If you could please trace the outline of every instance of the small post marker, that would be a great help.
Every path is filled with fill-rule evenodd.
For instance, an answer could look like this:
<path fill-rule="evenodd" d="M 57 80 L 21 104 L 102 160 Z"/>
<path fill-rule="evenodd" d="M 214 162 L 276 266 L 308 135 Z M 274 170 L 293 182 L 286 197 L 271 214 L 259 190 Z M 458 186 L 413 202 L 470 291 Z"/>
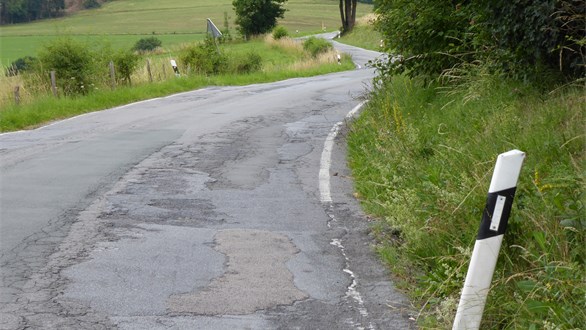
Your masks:
<path fill-rule="evenodd" d="M 50 71 L 51 87 L 53 95 L 56 97 L 58 96 L 57 92 L 56 79 L 56 72 L 54 71 Z"/>
<path fill-rule="evenodd" d="M 14 89 L 14 94 L 15 104 L 18 105 L 20 104 L 20 86 L 15 86 Z"/>
<path fill-rule="evenodd" d="M 113 61 L 110 61 L 109 64 L 109 69 L 111 84 L 111 89 L 114 90 L 116 89 L 116 82 L 115 73 L 115 69 Z"/>
<path fill-rule="evenodd" d="M 506 230 L 520 172 L 525 156 L 524 152 L 517 150 L 511 150 L 498 156 L 488 193 L 488 197 L 468 270 L 453 326 L 453 330 L 474 330 L 479 329 L 486 301 L 504 234 Z"/>
<path fill-rule="evenodd" d="M 180 75 L 176 61 L 172 59 L 173 60 L 170 60 L 171 65 L 176 76 L 179 77 Z"/>
<path fill-rule="evenodd" d="M 148 75 L 149 77 L 149 82 L 152 83 L 153 81 L 153 77 L 150 64 L 150 60 L 148 58 L 146 61 Z"/>

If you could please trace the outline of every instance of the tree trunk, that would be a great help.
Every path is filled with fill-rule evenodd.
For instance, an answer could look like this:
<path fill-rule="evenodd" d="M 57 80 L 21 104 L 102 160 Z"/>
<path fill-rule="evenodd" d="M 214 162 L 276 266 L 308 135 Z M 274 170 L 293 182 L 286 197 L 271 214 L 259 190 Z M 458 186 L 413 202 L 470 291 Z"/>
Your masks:
<path fill-rule="evenodd" d="M 340 0 L 339 4 L 342 23 L 342 33 L 350 32 L 354 28 L 355 23 L 357 0 Z"/>
<path fill-rule="evenodd" d="M 352 30 L 355 24 L 356 18 L 356 14 L 357 0 L 352 0 L 352 12 L 350 17 L 351 17 L 348 21 L 349 30 Z"/>
<path fill-rule="evenodd" d="M 340 0 L 339 5 L 340 12 L 342 25 L 342 31 L 343 33 L 346 29 L 346 18 L 344 10 L 344 4 L 345 0 Z"/>

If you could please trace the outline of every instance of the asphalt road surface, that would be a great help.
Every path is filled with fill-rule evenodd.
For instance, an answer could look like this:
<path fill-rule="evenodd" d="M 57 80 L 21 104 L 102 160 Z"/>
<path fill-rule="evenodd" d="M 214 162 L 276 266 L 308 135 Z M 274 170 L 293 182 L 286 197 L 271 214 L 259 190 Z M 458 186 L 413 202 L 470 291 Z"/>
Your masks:
<path fill-rule="evenodd" d="M 412 329 L 408 300 L 395 291 L 386 271 L 373 254 L 367 220 L 352 196 L 352 184 L 345 163 L 345 144 L 340 123 L 361 101 L 374 73 L 363 65 L 378 54 L 338 44 L 342 50 L 352 54 L 360 69 L 350 72 L 241 87 L 214 87 L 150 100 L 57 122 L 39 129 L 0 135 L 0 329 Z"/>

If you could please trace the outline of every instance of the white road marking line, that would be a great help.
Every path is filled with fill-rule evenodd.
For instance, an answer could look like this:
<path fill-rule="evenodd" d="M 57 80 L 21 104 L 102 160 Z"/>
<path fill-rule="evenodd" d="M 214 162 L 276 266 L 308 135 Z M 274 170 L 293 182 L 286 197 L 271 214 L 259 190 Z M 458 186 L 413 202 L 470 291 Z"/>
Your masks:
<path fill-rule="evenodd" d="M 333 148 L 335 139 L 340 129 L 344 122 L 340 121 L 333 126 L 324 143 L 324 147 L 322 153 L 320 162 L 319 181 L 320 201 L 323 203 L 330 203 L 332 202 L 330 186 L 330 174 L 332 150 Z M 363 101 L 355 107 L 346 115 L 345 119 L 351 119 L 362 107 L 367 101 Z"/>

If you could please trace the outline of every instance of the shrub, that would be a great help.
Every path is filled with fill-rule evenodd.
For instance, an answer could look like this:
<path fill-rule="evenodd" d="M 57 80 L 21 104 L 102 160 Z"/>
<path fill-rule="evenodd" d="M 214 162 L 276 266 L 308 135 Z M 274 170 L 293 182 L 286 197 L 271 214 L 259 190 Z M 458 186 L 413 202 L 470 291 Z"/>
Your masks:
<path fill-rule="evenodd" d="M 91 9 L 100 8 L 101 6 L 101 4 L 96 0 L 85 0 L 83 4 L 83 8 L 86 9 Z"/>
<path fill-rule="evenodd" d="M 245 55 L 237 60 L 233 69 L 236 73 L 241 74 L 250 73 L 258 71 L 262 68 L 262 57 L 256 53 L 250 52 Z"/>
<path fill-rule="evenodd" d="M 44 46 L 39 53 L 39 59 L 43 76 L 48 77 L 49 70 L 56 70 L 56 75 L 57 83 L 65 95 L 79 94 L 83 94 L 87 93 L 89 85 L 92 81 L 93 61 L 93 55 L 88 46 L 69 38 L 61 38 L 50 42 Z"/>
<path fill-rule="evenodd" d="M 278 40 L 282 38 L 290 36 L 286 28 L 282 26 L 276 26 L 272 33 L 273 39 Z"/>
<path fill-rule="evenodd" d="M 472 24 L 474 15 L 472 4 L 456 6 L 449 1 L 421 0 L 380 0 L 377 11 L 380 15 L 376 22 L 376 27 L 382 34 L 385 40 L 386 50 L 400 54 L 404 60 L 385 63 L 387 66 L 383 73 L 398 74 L 407 71 L 410 76 L 422 76 L 434 78 L 444 70 L 450 68 L 464 60 L 469 60 L 472 47 L 472 38 L 477 24 Z"/>
<path fill-rule="evenodd" d="M 193 70 L 205 75 L 218 74 L 226 71 L 228 60 L 226 56 L 218 52 L 215 44 L 212 38 L 208 37 L 203 43 L 185 48 L 180 56 L 180 61 L 186 68 L 189 67 Z"/>
<path fill-rule="evenodd" d="M 138 64 L 139 56 L 130 51 L 126 50 L 121 50 L 114 54 L 113 59 L 114 64 L 116 69 L 116 75 L 117 81 L 125 83 L 131 85 L 131 74 L 135 71 Z"/>
<path fill-rule="evenodd" d="M 498 0 L 456 1 L 412 0 L 379 0 L 376 11 L 379 15 L 376 24 L 377 29 L 382 33 L 389 52 L 395 52 L 403 56 L 403 60 L 392 62 L 388 61 L 378 67 L 385 74 L 396 74 L 406 72 L 411 76 L 421 76 L 434 79 L 444 71 L 462 63 L 471 63 L 479 60 L 491 64 L 493 72 L 503 72 L 513 78 L 540 83 L 544 81 L 542 74 L 557 71 L 570 79 L 583 77 L 586 63 L 586 38 L 584 34 L 585 18 L 583 1 L 564 0 L 518 1 Z"/>
<path fill-rule="evenodd" d="M 162 43 L 163 42 L 159 39 L 155 37 L 149 37 L 147 38 L 143 38 L 137 41 L 135 45 L 133 46 L 132 50 L 137 51 L 141 53 L 155 50 L 156 48 L 161 47 Z"/>
<path fill-rule="evenodd" d="M 37 60 L 36 58 L 30 56 L 26 56 L 22 58 L 19 58 L 15 61 L 10 64 L 6 70 L 5 75 L 8 76 L 14 76 L 19 74 L 30 69 L 32 66 Z"/>
<path fill-rule="evenodd" d="M 334 49 L 333 48 L 332 44 L 324 39 L 313 37 L 311 37 L 304 41 L 303 46 L 304 50 L 308 52 L 314 57 L 315 57 L 319 54 L 324 53 L 332 49 Z"/>

